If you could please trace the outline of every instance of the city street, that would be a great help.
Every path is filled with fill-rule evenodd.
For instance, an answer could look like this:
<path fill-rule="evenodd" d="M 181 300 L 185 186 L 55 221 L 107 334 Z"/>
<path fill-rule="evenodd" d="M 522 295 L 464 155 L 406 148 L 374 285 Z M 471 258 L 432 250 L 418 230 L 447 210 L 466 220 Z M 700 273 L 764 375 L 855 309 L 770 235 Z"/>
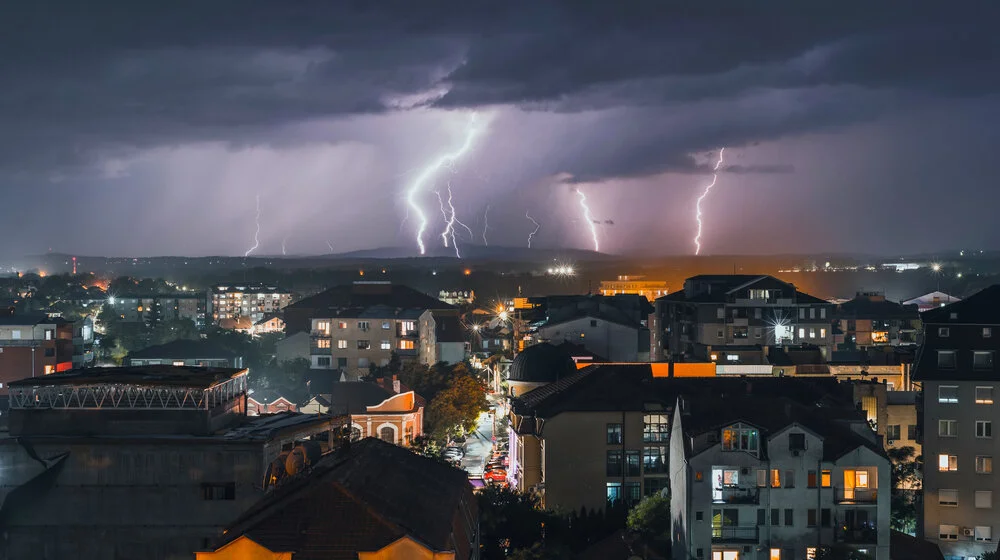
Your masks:
<path fill-rule="evenodd" d="M 468 472 L 470 478 L 482 478 L 485 464 L 492 456 L 493 416 L 491 411 L 480 415 L 476 430 L 469 435 L 463 446 L 465 455 L 461 462 L 461 468 Z"/>

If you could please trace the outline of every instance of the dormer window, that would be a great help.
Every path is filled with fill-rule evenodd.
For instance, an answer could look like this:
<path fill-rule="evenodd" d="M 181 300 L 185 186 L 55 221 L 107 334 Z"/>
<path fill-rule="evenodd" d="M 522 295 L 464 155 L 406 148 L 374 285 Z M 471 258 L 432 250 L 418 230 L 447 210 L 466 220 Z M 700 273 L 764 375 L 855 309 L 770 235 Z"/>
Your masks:
<path fill-rule="evenodd" d="M 744 451 L 755 454 L 759 451 L 759 432 L 755 427 L 738 423 L 722 430 L 722 449 L 728 451 Z"/>

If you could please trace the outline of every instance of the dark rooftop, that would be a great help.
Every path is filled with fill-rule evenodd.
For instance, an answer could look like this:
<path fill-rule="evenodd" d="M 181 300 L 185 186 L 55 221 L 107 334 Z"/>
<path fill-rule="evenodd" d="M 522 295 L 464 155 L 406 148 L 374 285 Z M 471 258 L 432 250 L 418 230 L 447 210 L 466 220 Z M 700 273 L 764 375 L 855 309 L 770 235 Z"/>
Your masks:
<path fill-rule="evenodd" d="M 59 325 L 73 323 L 61 317 L 50 318 L 43 314 L 15 314 L 13 315 L 0 315 L 0 326 L 33 326 L 39 324 L 54 324 Z"/>
<path fill-rule="evenodd" d="M 196 359 L 200 358 L 209 359 L 225 359 L 230 360 L 237 356 L 233 352 L 220 345 L 204 340 L 195 340 L 182 339 L 149 347 L 130 353 L 127 359 Z"/>
<path fill-rule="evenodd" d="M 291 552 L 297 560 L 339 560 L 356 559 L 359 551 L 377 551 L 406 535 L 436 551 L 456 551 L 458 559 L 469 556 L 467 535 L 454 535 L 456 518 L 464 504 L 473 501 L 467 473 L 375 438 L 368 438 L 346 446 L 322 459 L 310 470 L 285 482 L 247 511 L 228 528 L 217 549 L 243 535 L 272 551 Z"/>
<path fill-rule="evenodd" d="M 917 320 L 921 318 L 916 304 L 905 305 L 879 297 L 874 297 L 863 295 L 858 296 L 839 305 L 837 309 L 837 314 L 840 318 L 885 320 L 890 319 Z"/>
<path fill-rule="evenodd" d="M 435 325 L 435 333 L 436 341 L 440 343 L 457 342 L 465 342 L 465 337 L 461 323 L 457 316 L 447 315 L 434 315 Z"/>
<path fill-rule="evenodd" d="M 332 384 L 332 392 L 327 396 L 330 400 L 330 412 L 335 415 L 344 414 L 358 414 L 366 412 L 366 407 L 377 405 L 392 396 L 393 393 L 374 383 L 359 381 L 355 382 L 340 382 Z"/>
<path fill-rule="evenodd" d="M 566 349 L 558 347 L 548 343 L 541 343 L 530 346 L 515 356 L 508 373 L 508 380 L 516 382 L 550 383 L 567 376 L 576 375 L 576 366 Z"/>
<path fill-rule="evenodd" d="M 680 301 L 692 303 L 718 303 L 725 302 L 735 291 L 748 289 L 754 285 L 768 286 L 772 289 L 780 289 L 787 292 L 784 297 L 789 297 L 793 292 L 795 304 L 829 304 L 824 300 L 798 290 L 791 284 L 767 275 L 698 275 L 685 280 L 683 289 L 657 299 L 657 301 Z"/>
<path fill-rule="evenodd" d="M 150 366 L 138 366 L 76 369 L 64 372 L 19 380 L 10 383 L 10 387 L 95 385 L 110 384 L 157 386 L 188 387 L 206 389 L 245 373 L 247 369 L 229 368 L 215 368 L 186 366 L 152 365 Z"/>
<path fill-rule="evenodd" d="M 363 309 L 378 305 L 401 309 L 418 309 L 453 310 L 458 308 L 404 285 L 375 283 L 358 283 L 336 286 L 290 305 L 284 309 L 313 309 L 318 310 L 359 308 Z"/>
<path fill-rule="evenodd" d="M 929 310 L 921 314 L 921 318 L 925 324 L 971 324 L 994 325 L 1000 324 L 1000 284 L 995 284 L 980 291 L 964 300 L 952 303 L 946 306 Z"/>

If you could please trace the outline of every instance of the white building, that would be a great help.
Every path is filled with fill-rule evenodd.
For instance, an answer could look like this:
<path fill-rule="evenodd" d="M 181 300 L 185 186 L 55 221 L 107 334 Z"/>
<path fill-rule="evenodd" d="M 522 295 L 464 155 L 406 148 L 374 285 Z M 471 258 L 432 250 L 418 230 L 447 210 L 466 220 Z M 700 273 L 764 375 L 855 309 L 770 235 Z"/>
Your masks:
<path fill-rule="evenodd" d="M 650 331 L 642 325 L 630 322 L 620 313 L 613 315 L 597 312 L 585 312 L 578 315 L 549 321 L 538 327 L 537 334 L 538 341 L 551 343 L 557 345 L 562 342 L 569 342 L 583 346 L 589 351 L 613 362 L 649 362 Z"/>
<path fill-rule="evenodd" d="M 876 436 L 864 422 L 835 409 L 801 405 L 791 400 L 748 396 L 723 399 L 678 400 L 674 413 L 669 450 L 673 555 L 674 559 L 739 560 L 799 560 L 814 558 L 819 549 L 837 544 L 866 552 L 878 560 L 889 560 L 890 462 Z"/>
<path fill-rule="evenodd" d="M 903 305 L 917 305 L 919 313 L 945 306 L 952 303 L 956 303 L 961 301 L 961 299 L 946 293 L 939 291 L 935 291 L 903 302 Z"/>
<path fill-rule="evenodd" d="M 431 365 L 442 362 L 450 365 L 465 361 L 469 357 L 470 344 L 466 339 L 464 329 L 457 316 L 450 314 L 444 315 L 440 313 L 436 314 L 428 310 L 421 315 L 419 322 L 420 345 L 419 352 L 419 361 L 424 364 Z"/>

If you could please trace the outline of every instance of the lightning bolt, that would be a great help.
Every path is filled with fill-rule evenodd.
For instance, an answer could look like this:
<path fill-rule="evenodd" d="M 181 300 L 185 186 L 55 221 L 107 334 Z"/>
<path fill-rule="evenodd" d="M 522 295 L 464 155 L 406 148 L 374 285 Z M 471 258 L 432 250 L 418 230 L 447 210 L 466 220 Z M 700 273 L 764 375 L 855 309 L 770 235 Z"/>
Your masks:
<path fill-rule="evenodd" d="M 332 255 L 333 251 L 334 253 L 334 248 L 332 244 L 328 239 L 326 242 Z"/>
<path fill-rule="evenodd" d="M 578 188 L 573 188 L 579 198 L 579 201 L 585 222 L 586 222 L 590 230 L 594 245 L 594 251 L 599 253 L 599 244 L 597 231 L 588 205 L 587 204 L 585 194 Z"/>
<path fill-rule="evenodd" d="M 700 240 L 702 235 L 702 227 L 703 227 L 701 203 L 706 197 L 717 182 L 719 168 L 723 162 L 724 151 L 724 147 L 719 150 L 719 157 L 713 169 L 713 177 L 711 181 L 705 188 L 701 196 L 697 199 L 696 208 L 697 234 L 694 239 L 695 248 L 695 255 L 699 255 L 701 248 Z"/>
<path fill-rule="evenodd" d="M 540 228 L 540 224 L 533 218 L 529 215 L 529 211 L 526 210 L 525 217 L 529 220 L 535 225 L 535 229 L 529 234 L 528 238 L 527 247 L 531 249 L 531 242 L 534 235 L 538 232 Z"/>
<path fill-rule="evenodd" d="M 449 181 L 447 184 L 448 197 L 446 202 L 439 191 L 434 191 L 438 198 L 442 215 L 446 225 L 445 229 L 441 234 L 444 246 L 449 247 L 448 242 L 449 236 L 457 258 L 462 258 L 457 244 L 455 223 L 463 227 L 468 232 L 471 240 L 474 235 L 469 227 L 457 218 L 456 210 L 453 204 L 453 192 Z"/>
<path fill-rule="evenodd" d="M 282 239 L 281 246 L 282 255 L 284 256 L 287 255 L 286 248 L 286 246 L 287 236 Z"/>
<path fill-rule="evenodd" d="M 423 235 L 427 228 L 428 220 L 426 215 L 418 203 L 417 198 L 426 183 L 430 180 L 433 175 L 443 167 L 451 165 L 468 152 L 476 136 L 481 132 L 481 128 L 478 124 L 476 113 L 471 113 L 464 141 L 456 150 L 443 154 L 431 163 L 416 177 L 407 190 L 406 196 L 407 204 L 417 218 L 419 224 L 416 234 L 416 241 L 421 255 L 427 254 L 423 239 Z"/>
<path fill-rule="evenodd" d="M 254 245 L 248 249 L 245 253 L 245 258 L 249 256 L 252 252 L 259 248 L 260 219 L 261 215 L 260 200 L 259 193 L 256 197 L 256 217 L 255 215 L 256 229 L 254 235 Z"/>
<path fill-rule="evenodd" d="M 483 232 L 482 236 L 484 241 L 485 246 L 488 247 L 487 232 L 489 227 L 488 222 L 488 215 L 490 207 L 489 202 L 486 206 L 484 214 L 484 223 Z"/>

